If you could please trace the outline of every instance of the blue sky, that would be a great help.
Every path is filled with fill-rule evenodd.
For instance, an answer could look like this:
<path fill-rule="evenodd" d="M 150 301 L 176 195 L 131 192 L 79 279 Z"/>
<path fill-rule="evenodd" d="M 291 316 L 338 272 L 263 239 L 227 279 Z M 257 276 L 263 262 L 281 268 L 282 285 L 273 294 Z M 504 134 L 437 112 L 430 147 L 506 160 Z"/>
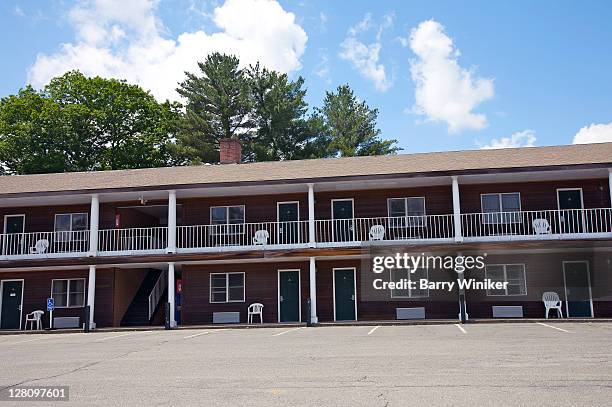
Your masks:
<path fill-rule="evenodd" d="M 348 82 L 360 98 L 380 110 L 379 123 L 384 138 L 397 138 L 405 152 L 449 150 L 507 146 L 569 144 L 573 142 L 612 141 L 612 3 L 604 1 L 579 3 L 568 1 L 459 2 L 403 1 L 310 1 L 234 0 L 220 1 L 171 0 L 5 1 L 0 6 L 0 29 L 5 40 L 0 43 L 1 67 L 0 96 L 12 94 L 29 82 L 41 87 L 49 78 L 73 67 L 90 74 L 121 77 L 151 90 L 158 98 L 176 97 L 173 90 L 182 73 L 209 52 L 220 50 L 236 53 L 246 62 L 260 60 L 269 67 L 305 77 L 310 106 L 320 105 L 326 91 Z"/>

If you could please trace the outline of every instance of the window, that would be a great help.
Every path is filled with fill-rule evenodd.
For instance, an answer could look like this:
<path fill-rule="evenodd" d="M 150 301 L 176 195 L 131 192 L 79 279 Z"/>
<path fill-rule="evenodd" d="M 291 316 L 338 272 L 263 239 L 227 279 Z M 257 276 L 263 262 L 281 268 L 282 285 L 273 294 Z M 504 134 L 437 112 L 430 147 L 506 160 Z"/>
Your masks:
<path fill-rule="evenodd" d="M 85 279 L 62 279 L 60 280 L 52 280 L 52 291 L 51 295 L 55 302 L 55 308 L 83 307 L 85 303 Z"/>
<path fill-rule="evenodd" d="M 411 273 L 411 270 L 403 269 L 391 269 L 391 281 L 396 282 L 401 282 L 402 280 L 414 282 L 414 288 L 396 289 L 391 290 L 391 298 L 419 298 L 428 297 L 429 295 L 428 289 L 419 289 L 419 279 L 428 279 L 428 270 L 424 268 L 420 268 Z"/>
<path fill-rule="evenodd" d="M 487 224 L 502 223 L 520 223 L 520 214 L 518 213 L 521 209 L 519 193 L 496 193 L 492 194 L 481 194 L 481 206 L 483 214 L 483 223 Z"/>
<path fill-rule="evenodd" d="M 71 213 L 69 214 L 55 214 L 55 225 L 54 229 L 56 242 L 82 241 L 86 240 L 87 234 L 86 232 L 88 227 L 88 213 Z"/>
<path fill-rule="evenodd" d="M 210 273 L 210 302 L 213 303 L 238 302 L 245 302 L 245 283 L 244 285 L 245 276 L 245 272 L 237 272 L 233 273 Z"/>
<path fill-rule="evenodd" d="M 211 207 L 210 211 L 211 225 L 214 225 L 212 229 L 212 234 L 235 234 L 244 233 L 245 213 L 245 205 L 237 205 L 235 206 L 219 206 Z"/>
<path fill-rule="evenodd" d="M 524 264 L 505 264 L 503 265 L 487 265 L 485 273 L 487 278 L 494 282 L 508 283 L 505 289 L 495 289 L 487 290 L 487 296 L 510 296 L 527 295 L 525 269 Z"/>
<path fill-rule="evenodd" d="M 425 197 L 408 197 L 406 198 L 392 198 L 388 199 L 388 215 L 390 218 L 394 218 L 390 223 L 390 227 L 420 226 L 424 226 L 425 206 Z"/>

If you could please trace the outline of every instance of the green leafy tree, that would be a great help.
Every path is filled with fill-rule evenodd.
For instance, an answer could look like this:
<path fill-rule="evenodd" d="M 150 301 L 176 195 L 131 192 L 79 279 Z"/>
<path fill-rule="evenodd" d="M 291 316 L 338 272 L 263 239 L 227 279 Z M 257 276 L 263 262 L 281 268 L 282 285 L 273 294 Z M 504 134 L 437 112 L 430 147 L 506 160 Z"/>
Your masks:
<path fill-rule="evenodd" d="M 19 174 L 154 167 L 168 165 L 171 161 L 169 147 L 175 135 L 180 112 L 178 104 L 158 103 L 154 97 L 137 86 L 113 79 L 88 78 L 78 72 L 69 72 L 62 76 L 55 78 L 40 92 L 28 87 L 18 93 L 0 100 L 0 166 L 5 174 Z"/>
<path fill-rule="evenodd" d="M 251 145 L 255 161 L 291 160 L 309 158 L 316 158 L 325 156 L 327 151 L 322 140 L 322 123 L 318 117 L 307 117 L 308 105 L 305 100 L 306 91 L 303 87 L 304 80 L 301 76 L 295 81 L 290 81 L 286 75 L 263 68 L 257 64 L 249 69 L 248 74 L 251 84 L 251 90 L 253 102 L 253 118 L 256 130 Z"/>
<path fill-rule="evenodd" d="M 226 138 L 232 138 L 240 140 L 243 147 L 243 154 L 247 160 L 253 160 L 253 155 L 250 149 L 252 130 L 254 126 L 252 119 L 252 109 L 250 89 L 250 84 L 244 69 L 239 68 L 239 58 L 218 53 L 212 53 L 202 62 L 198 63 L 200 72 L 196 73 L 185 72 L 187 79 L 178 85 L 177 92 L 186 99 L 185 113 L 181 125 L 181 130 L 177 141 L 176 154 L 191 163 L 208 162 L 216 162 L 219 158 L 219 140 Z"/>
<path fill-rule="evenodd" d="M 65 109 L 31 87 L 27 87 L 15 95 L 11 95 L 0 100 L 0 161 L 3 173 L 14 174 L 42 173 L 72 171 L 91 168 L 94 159 L 93 154 L 94 149 L 89 140 L 80 141 L 83 132 L 74 128 L 79 126 L 90 127 L 86 113 L 80 108 L 76 107 Z"/>
<path fill-rule="evenodd" d="M 114 79 L 106 79 L 98 77 L 88 78 L 78 72 L 70 72 L 62 76 L 51 80 L 44 92 L 49 98 L 67 112 L 73 109 L 87 111 L 88 123 L 73 122 L 73 130 L 80 134 L 80 141 L 91 143 L 95 151 L 94 169 L 118 169 L 155 167 L 167 165 L 170 159 L 169 147 L 177 130 L 179 114 L 179 105 L 168 102 L 158 103 L 152 95 L 138 86 Z"/>
<path fill-rule="evenodd" d="M 328 151 L 335 156 L 361 156 L 394 154 L 401 149 L 397 146 L 397 140 L 384 140 L 380 138 L 381 131 L 377 127 L 378 110 L 370 108 L 364 101 L 359 101 L 352 90 L 347 84 L 337 87 L 336 93 L 327 91 L 323 106 L 316 111 L 320 116 L 329 138 Z"/>

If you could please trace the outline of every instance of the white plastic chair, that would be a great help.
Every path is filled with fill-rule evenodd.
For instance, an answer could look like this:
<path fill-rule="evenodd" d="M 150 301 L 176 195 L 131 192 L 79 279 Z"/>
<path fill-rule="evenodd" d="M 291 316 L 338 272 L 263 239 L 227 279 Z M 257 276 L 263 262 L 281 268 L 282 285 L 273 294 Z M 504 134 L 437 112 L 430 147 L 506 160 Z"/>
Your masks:
<path fill-rule="evenodd" d="M 269 232 L 266 230 L 257 230 L 254 235 L 253 242 L 256 245 L 266 245 L 268 241 L 269 237 Z"/>
<path fill-rule="evenodd" d="M 38 330 L 42 330 L 42 316 L 44 315 L 44 311 L 40 310 L 36 310 L 26 315 L 26 318 L 24 330 L 27 330 L 28 324 L 29 321 L 30 325 L 30 329 L 34 331 L 34 322 L 36 322 L 36 329 Z"/>
<path fill-rule="evenodd" d="M 36 241 L 35 246 L 30 248 L 30 253 L 33 254 L 44 254 L 47 250 L 49 246 L 49 241 L 46 239 L 40 239 Z"/>
<path fill-rule="evenodd" d="M 546 309 L 545 316 L 548 320 L 549 314 L 549 310 L 556 309 L 559 317 L 563 319 L 562 306 L 562 302 L 559 297 L 559 295 L 555 292 L 545 292 L 542 296 L 542 300 Z"/>
<path fill-rule="evenodd" d="M 541 218 L 537 218 L 539 219 L 534 219 L 532 223 L 535 234 L 540 235 L 546 234 L 550 234 L 551 232 L 551 228 L 549 223 L 548 220 Z"/>
<path fill-rule="evenodd" d="M 370 228 L 369 235 L 369 239 L 372 241 L 379 241 L 384 239 L 385 233 L 385 227 L 382 225 L 374 225 Z"/>
<path fill-rule="evenodd" d="M 249 324 L 253 323 L 253 317 L 254 315 L 258 315 L 260 320 L 260 323 L 263 323 L 263 311 L 264 305 L 260 303 L 252 303 L 248 308 L 248 322 Z"/>

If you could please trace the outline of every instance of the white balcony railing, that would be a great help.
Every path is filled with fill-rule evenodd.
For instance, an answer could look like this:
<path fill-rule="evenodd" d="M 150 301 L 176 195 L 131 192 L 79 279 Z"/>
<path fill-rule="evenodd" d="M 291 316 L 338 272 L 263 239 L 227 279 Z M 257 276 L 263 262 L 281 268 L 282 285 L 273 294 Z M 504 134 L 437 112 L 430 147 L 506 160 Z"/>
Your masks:
<path fill-rule="evenodd" d="M 468 241 L 490 241 L 569 238 L 612 238 L 612 208 L 555 210 L 460 214 L 461 236 Z M 455 235 L 453 214 L 417 216 L 315 220 L 315 243 L 323 247 L 354 245 L 369 241 L 412 241 L 453 240 Z M 309 221 L 296 221 L 211 225 L 177 226 L 177 250 L 190 252 L 223 250 L 223 248 L 306 246 L 309 242 Z M 0 235 L 0 257 L 34 257 L 46 255 L 86 255 L 89 250 L 89 231 L 43 232 L 8 234 Z M 99 230 L 98 250 L 99 254 L 129 254 L 135 252 L 164 252 L 168 244 L 168 230 L 165 226 L 144 228 Z"/>
<path fill-rule="evenodd" d="M 292 221 L 288 222 L 272 222 L 211 225 L 177 226 L 177 249 L 198 249 L 222 247 L 236 247 L 304 244 L 308 243 L 308 221 Z"/>
<path fill-rule="evenodd" d="M 612 208 L 607 208 L 593 209 L 551 210 L 513 212 L 481 213 L 461 214 L 462 236 L 466 238 L 500 239 L 516 236 L 546 238 L 556 236 L 604 236 L 612 232 Z"/>
<path fill-rule="evenodd" d="M 391 241 L 410 240 L 421 240 L 450 239 L 454 237 L 453 215 L 437 215 L 394 217 L 362 218 L 327 220 L 316 220 L 316 243 L 336 243 L 357 242 L 377 240 Z M 377 229 L 384 230 L 382 235 L 374 233 Z"/>
<path fill-rule="evenodd" d="M 123 252 L 146 251 L 158 251 L 167 248 L 167 241 L 168 231 L 167 227 L 151 227 L 147 228 L 137 228 L 115 229 L 99 230 L 98 252 Z"/>
<path fill-rule="evenodd" d="M 43 232 L 20 233 L 4 234 L 0 235 L 0 245 L 1 254 L 5 256 L 42 255 L 69 253 L 86 253 L 89 249 L 89 231 L 85 230 L 81 231 L 65 231 Z"/>

